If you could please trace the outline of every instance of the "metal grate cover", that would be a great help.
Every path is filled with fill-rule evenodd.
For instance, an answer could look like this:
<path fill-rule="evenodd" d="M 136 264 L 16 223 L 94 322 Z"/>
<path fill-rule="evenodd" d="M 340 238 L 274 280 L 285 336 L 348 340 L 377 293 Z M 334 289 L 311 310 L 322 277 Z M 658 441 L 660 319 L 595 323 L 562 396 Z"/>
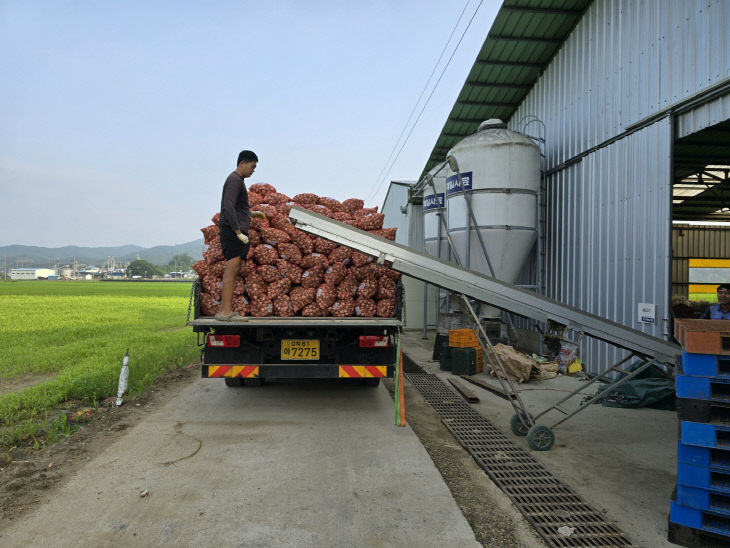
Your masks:
<path fill-rule="evenodd" d="M 606 521 L 603 515 L 553 475 L 529 453 L 515 444 L 496 427 L 469 406 L 456 392 L 452 390 L 436 376 L 425 373 L 408 359 L 403 361 L 409 364 L 404 369 L 406 377 L 436 411 L 448 429 L 488 475 L 510 498 L 549 546 L 558 547 L 626 547 L 634 546 L 615 525 Z M 570 536 L 561 535 L 557 529 L 564 526 L 576 528 Z"/>

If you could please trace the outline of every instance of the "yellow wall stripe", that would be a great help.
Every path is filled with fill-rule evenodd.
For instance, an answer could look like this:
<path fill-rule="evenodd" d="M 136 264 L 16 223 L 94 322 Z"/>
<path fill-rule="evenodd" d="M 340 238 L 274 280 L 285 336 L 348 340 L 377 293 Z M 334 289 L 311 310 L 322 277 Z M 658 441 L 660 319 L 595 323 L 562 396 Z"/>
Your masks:
<path fill-rule="evenodd" d="M 689 259 L 689 267 L 691 268 L 695 267 L 718 268 L 730 268 L 730 259 Z"/>
<path fill-rule="evenodd" d="M 689 284 L 689 293 L 715 293 L 719 284 Z"/>

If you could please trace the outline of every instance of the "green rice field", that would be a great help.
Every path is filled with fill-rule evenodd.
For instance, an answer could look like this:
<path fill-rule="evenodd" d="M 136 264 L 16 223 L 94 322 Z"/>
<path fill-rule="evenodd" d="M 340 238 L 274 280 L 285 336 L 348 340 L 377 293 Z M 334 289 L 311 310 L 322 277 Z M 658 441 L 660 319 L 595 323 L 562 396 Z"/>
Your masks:
<path fill-rule="evenodd" d="M 139 394 L 166 370 L 190 364 L 199 357 L 195 335 L 185 325 L 191 284 L 170 282 L 39 281 L 0 281 L 0 443 L 6 445 L 28 436 L 21 432 L 38 432 L 39 423 L 46 422 L 62 402 L 78 399 L 91 406 L 115 394 L 124 353 L 129 348 L 130 358 L 129 395 Z"/>

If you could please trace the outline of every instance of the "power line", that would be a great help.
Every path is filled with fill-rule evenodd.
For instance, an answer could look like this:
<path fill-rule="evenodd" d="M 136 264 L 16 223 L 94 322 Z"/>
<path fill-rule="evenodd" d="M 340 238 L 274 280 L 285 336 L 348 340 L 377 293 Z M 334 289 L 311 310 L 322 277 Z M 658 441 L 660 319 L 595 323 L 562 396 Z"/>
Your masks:
<path fill-rule="evenodd" d="M 368 201 L 372 200 L 376 196 L 396 162 L 417 124 L 419 120 L 440 82 L 444 74 L 472 23 L 484 0 L 480 0 L 480 1 L 462 34 L 449 59 L 443 69 L 437 81 L 412 126 L 410 130 L 387 171 L 372 193 Z"/>

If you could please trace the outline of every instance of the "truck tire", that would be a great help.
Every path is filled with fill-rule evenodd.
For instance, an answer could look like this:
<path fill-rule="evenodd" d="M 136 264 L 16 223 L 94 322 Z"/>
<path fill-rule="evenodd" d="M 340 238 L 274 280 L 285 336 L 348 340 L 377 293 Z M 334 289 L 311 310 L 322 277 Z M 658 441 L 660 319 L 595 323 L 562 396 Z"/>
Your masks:
<path fill-rule="evenodd" d="M 262 386 L 264 383 L 264 379 L 259 377 L 253 377 L 255 378 L 251 378 L 241 379 L 244 381 L 243 384 L 245 386 Z"/>
<path fill-rule="evenodd" d="M 380 382 L 380 378 L 378 377 L 369 377 L 362 379 L 363 386 L 364 385 L 370 387 L 375 387 L 379 386 Z"/>
<path fill-rule="evenodd" d="M 243 386 L 243 379 L 239 377 L 225 377 L 224 379 L 227 387 L 239 387 Z"/>

